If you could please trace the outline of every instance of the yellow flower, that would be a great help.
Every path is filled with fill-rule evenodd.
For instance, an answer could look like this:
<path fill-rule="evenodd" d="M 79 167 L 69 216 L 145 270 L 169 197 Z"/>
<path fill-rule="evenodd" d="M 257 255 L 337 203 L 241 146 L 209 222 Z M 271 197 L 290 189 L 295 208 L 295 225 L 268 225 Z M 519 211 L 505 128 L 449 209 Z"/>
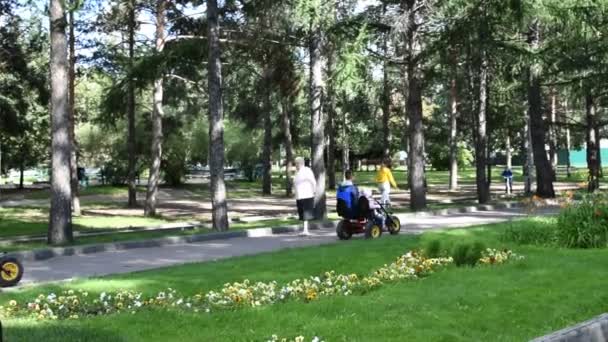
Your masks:
<path fill-rule="evenodd" d="M 17 306 L 17 302 L 15 300 L 11 300 L 10 302 L 9 300 L 9 304 L 12 308 L 13 307 Z"/>
<path fill-rule="evenodd" d="M 315 300 L 317 297 L 317 292 L 315 290 L 311 289 L 307 290 L 306 299 L 309 301 Z"/>

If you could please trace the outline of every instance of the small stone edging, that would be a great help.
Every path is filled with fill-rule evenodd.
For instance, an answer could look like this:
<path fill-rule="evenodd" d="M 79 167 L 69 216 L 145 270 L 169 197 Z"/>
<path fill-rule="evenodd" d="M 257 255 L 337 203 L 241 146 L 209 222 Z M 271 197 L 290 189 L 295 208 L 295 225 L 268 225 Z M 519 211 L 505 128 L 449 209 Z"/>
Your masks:
<path fill-rule="evenodd" d="M 415 217 L 440 216 L 460 214 L 465 213 L 469 213 L 483 211 L 488 211 L 504 209 L 518 209 L 524 206 L 522 203 L 516 202 L 508 202 L 504 203 L 490 204 L 471 206 L 441 209 L 434 210 L 409 213 L 398 214 L 404 216 L 409 215 Z"/>
<path fill-rule="evenodd" d="M 158 247 L 183 243 L 192 243 L 216 240 L 247 237 L 261 237 L 299 232 L 302 228 L 298 225 L 293 225 L 284 227 L 248 229 L 223 232 L 198 234 L 187 236 L 174 236 L 142 240 L 64 247 L 53 247 L 35 250 L 18 252 L 11 252 L 6 254 L 24 261 L 40 261 L 60 256 L 83 255 L 111 251 L 115 251 L 139 248 L 145 248 Z M 482 205 L 466 207 L 443 209 L 422 212 L 395 214 L 402 217 L 419 217 L 449 215 L 482 211 L 489 211 L 493 210 L 521 208 L 522 204 L 514 202 L 509 202 L 492 205 Z M 326 221 L 322 222 L 310 222 L 310 230 L 318 230 L 324 228 L 335 228 L 339 221 Z M 154 232 L 154 229 L 150 229 L 149 232 Z"/>
<path fill-rule="evenodd" d="M 563 329 L 547 335 L 532 340 L 529 342 L 603 342 L 608 341 L 608 312 L 592 319 L 571 327 Z"/>
<path fill-rule="evenodd" d="M 7 253 L 7 256 L 12 256 L 24 261 L 40 261 L 60 256 L 83 255 L 111 251 L 115 251 L 139 248 L 145 248 L 158 247 L 183 243 L 191 243 L 245 237 L 261 237 L 281 234 L 292 233 L 300 231 L 300 226 L 290 226 L 271 228 L 262 228 L 238 230 L 223 232 L 198 234 L 187 236 L 174 236 L 143 240 L 75 246 L 65 247 L 54 247 L 29 251 L 15 252 Z M 334 228 L 336 223 L 329 221 L 318 223 L 310 223 L 310 230 L 318 230 L 322 228 Z"/>
<path fill-rule="evenodd" d="M 148 232 L 159 232 L 178 231 L 193 230 L 193 229 L 206 226 L 202 222 L 192 221 L 188 222 L 169 223 L 160 225 L 143 227 L 139 226 L 133 226 L 115 229 L 97 229 L 94 231 L 74 232 L 74 237 L 93 237 L 111 235 L 123 233 Z M 39 241 L 46 241 L 47 237 L 44 235 L 24 235 L 20 236 L 16 236 L 9 239 L 2 239 L 0 242 L 0 246 L 5 246 L 17 243 Z"/>

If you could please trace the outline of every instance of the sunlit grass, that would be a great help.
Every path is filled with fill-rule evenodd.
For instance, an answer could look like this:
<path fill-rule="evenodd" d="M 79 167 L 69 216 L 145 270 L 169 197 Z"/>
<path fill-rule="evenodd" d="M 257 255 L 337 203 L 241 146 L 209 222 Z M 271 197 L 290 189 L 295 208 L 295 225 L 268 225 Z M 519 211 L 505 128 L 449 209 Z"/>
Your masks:
<path fill-rule="evenodd" d="M 361 296 L 324 298 L 309 304 L 293 302 L 261 308 L 205 314 L 187 313 L 164 309 L 71 321 L 44 323 L 25 320 L 4 321 L 8 340 L 35 341 L 44 338 L 45 342 L 60 341 L 261 341 L 275 334 L 286 336 L 320 336 L 329 341 L 518 341 L 527 340 L 590 318 L 607 310 L 608 296 L 603 286 L 608 280 L 608 270 L 605 266 L 608 250 L 570 250 L 518 245 L 500 240 L 501 232 L 513 225 L 523 226 L 539 221 L 534 219 L 412 236 L 385 237 L 374 241 L 359 240 L 344 242 L 329 246 L 288 250 L 215 262 L 188 265 L 62 284 L 48 285 L 7 293 L 0 300 L 0 306 L 11 299 L 24 300 L 40 293 L 70 289 L 84 288 L 94 294 L 119 288 L 134 289 L 149 294 L 171 287 L 186 295 L 221 287 L 224 283 L 243 280 L 284 282 L 332 270 L 342 273 L 365 274 L 410 249 L 422 247 L 431 240 L 439 239 L 446 248 L 457 243 L 480 241 L 491 247 L 512 249 L 527 258 L 523 261 L 496 267 L 462 268 L 451 267 L 419 281 L 397 283 Z"/>

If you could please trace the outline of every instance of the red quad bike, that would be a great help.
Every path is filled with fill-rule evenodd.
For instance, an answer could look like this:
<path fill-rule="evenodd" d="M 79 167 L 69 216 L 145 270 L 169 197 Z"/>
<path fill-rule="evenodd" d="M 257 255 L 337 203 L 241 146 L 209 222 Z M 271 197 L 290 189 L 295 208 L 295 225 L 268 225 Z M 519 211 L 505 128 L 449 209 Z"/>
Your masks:
<path fill-rule="evenodd" d="M 362 214 L 366 212 L 360 202 L 359 207 L 360 214 L 354 219 L 343 218 L 337 225 L 336 232 L 340 240 L 348 240 L 355 234 L 365 234 L 365 239 L 375 239 L 380 237 L 383 233 L 382 222 L 380 218 Z M 385 225 L 385 231 L 388 231 L 392 235 L 398 235 L 401 229 L 401 224 L 399 218 L 390 212 L 381 204 L 377 200 L 373 200 L 380 206 L 379 214 L 384 217 Z"/>
<path fill-rule="evenodd" d="M 15 286 L 21 279 L 24 273 L 24 269 L 22 265 L 17 258 L 8 256 L 4 253 L 0 255 L 0 287 L 8 287 Z"/>

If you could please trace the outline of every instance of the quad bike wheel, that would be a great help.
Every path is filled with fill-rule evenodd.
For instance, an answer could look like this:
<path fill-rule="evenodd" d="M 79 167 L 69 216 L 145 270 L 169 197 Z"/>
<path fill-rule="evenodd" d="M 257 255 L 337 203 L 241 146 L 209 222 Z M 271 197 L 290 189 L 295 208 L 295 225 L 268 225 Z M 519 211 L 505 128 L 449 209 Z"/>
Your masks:
<path fill-rule="evenodd" d="M 382 227 L 379 225 L 375 223 L 370 222 L 367 226 L 365 232 L 365 238 L 368 239 L 375 239 L 379 238 L 382 234 Z"/>
<path fill-rule="evenodd" d="M 336 229 L 337 236 L 338 236 L 340 240 L 349 240 L 352 236 L 352 234 L 348 231 L 345 229 L 345 225 L 343 221 L 340 221 L 337 226 Z"/>
<path fill-rule="evenodd" d="M 24 273 L 24 269 L 21 263 L 15 258 L 10 257 L 0 259 L 0 287 L 8 287 L 15 286 L 21 279 Z"/>
<path fill-rule="evenodd" d="M 391 216 L 387 223 L 388 229 L 391 235 L 398 235 L 401 229 L 401 224 L 399 218 L 396 216 Z"/>

